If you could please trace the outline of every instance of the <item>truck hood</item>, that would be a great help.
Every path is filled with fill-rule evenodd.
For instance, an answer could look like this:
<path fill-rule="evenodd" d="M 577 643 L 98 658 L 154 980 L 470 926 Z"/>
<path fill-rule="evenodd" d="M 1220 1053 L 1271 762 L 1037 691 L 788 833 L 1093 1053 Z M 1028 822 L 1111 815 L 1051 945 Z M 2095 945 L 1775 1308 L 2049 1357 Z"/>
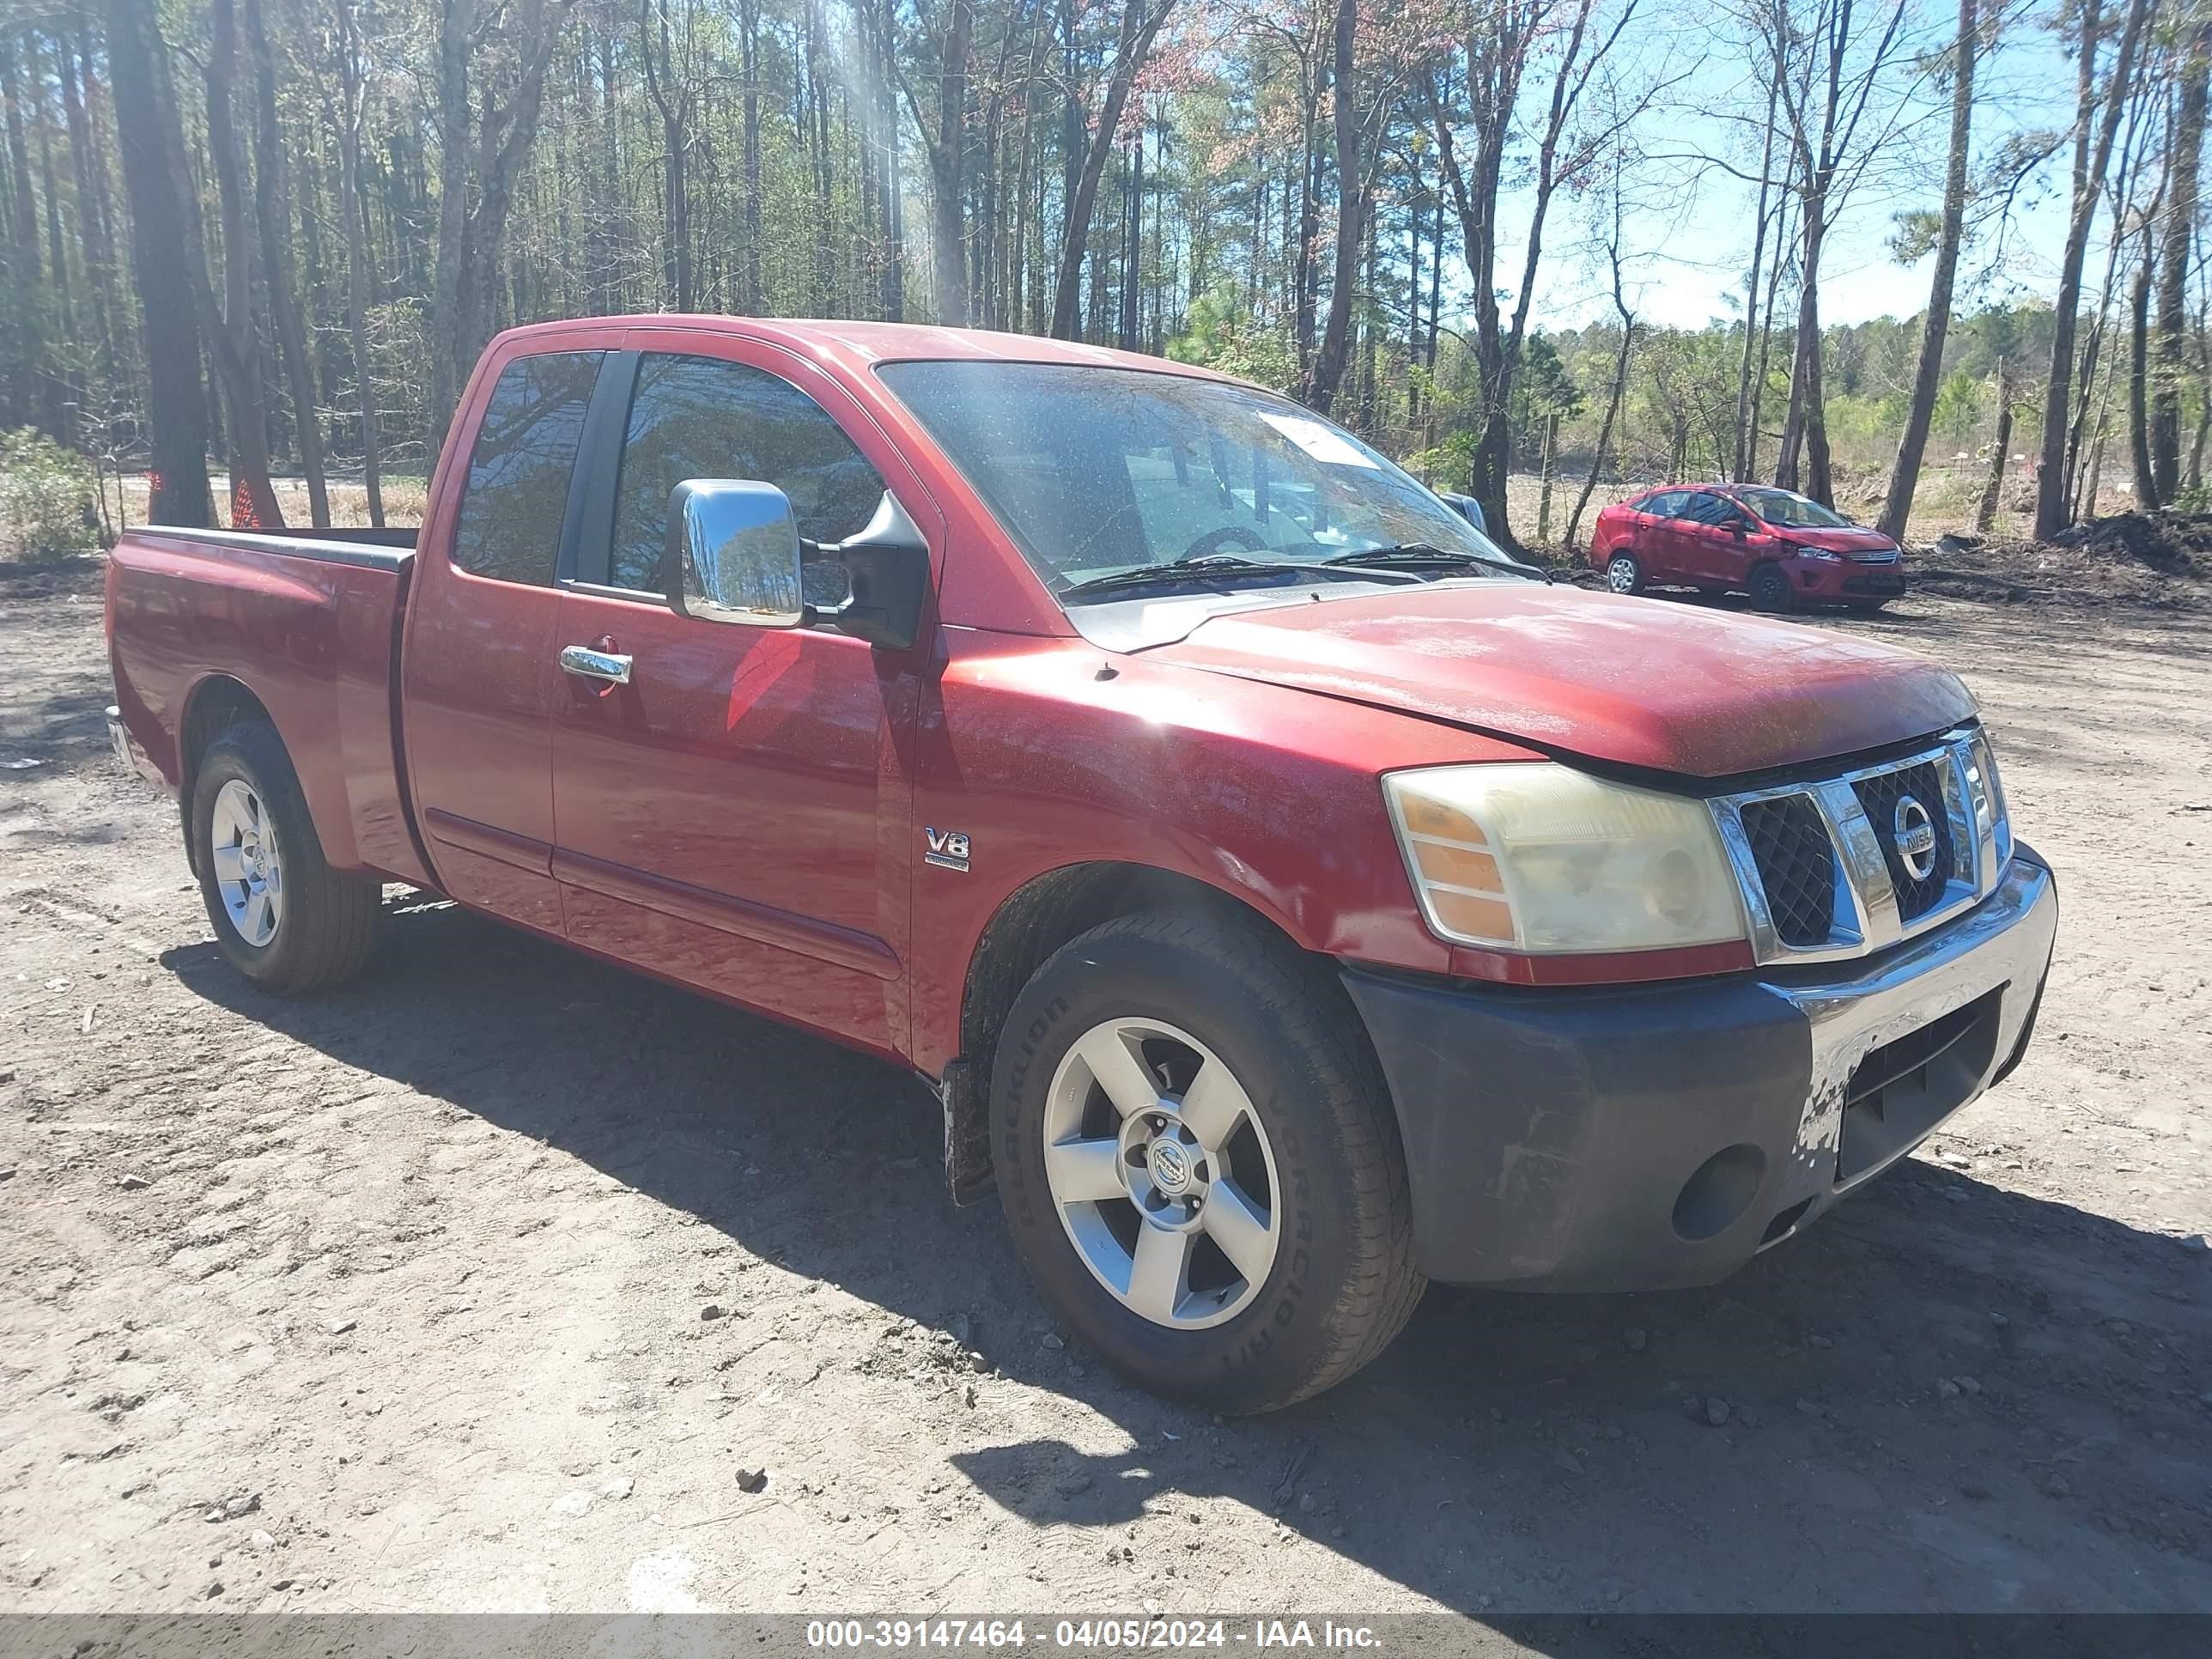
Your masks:
<path fill-rule="evenodd" d="M 1146 657 L 1442 720 L 1555 752 L 1703 779 L 1802 765 L 1937 732 L 1975 714 L 1975 700 L 1954 674 L 1918 654 L 1816 627 L 1735 617 L 1662 599 L 1620 598 L 1567 586 L 1483 581 L 1434 585 L 1216 616 Z"/>

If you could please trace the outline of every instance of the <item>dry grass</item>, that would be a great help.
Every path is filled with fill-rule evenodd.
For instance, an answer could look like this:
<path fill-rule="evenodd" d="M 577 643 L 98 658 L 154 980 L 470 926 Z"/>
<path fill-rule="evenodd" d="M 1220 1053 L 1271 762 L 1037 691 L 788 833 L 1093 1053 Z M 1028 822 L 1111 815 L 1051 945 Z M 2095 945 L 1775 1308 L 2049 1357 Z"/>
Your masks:
<path fill-rule="evenodd" d="M 400 475 L 385 479 L 382 491 L 386 523 L 397 526 L 420 526 L 427 508 L 427 480 L 418 476 Z M 357 483 L 332 482 L 329 486 L 331 523 L 336 527 L 365 527 L 370 524 L 365 487 Z M 273 483 L 277 501 L 288 525 L 306 526 L 312 520 L 305 481 L 295 478 L 279 478 Z M 123 526 L 143 526 L 148 520 L 149 488 L 143 474 L 125 477 L 120 484 Z M 217 517 L 225 526 L 230 522 L 228 479 L 219 473 L 215 479 Z M 109 511 L 115 511 L 116 488 L 110 483 Z"/>

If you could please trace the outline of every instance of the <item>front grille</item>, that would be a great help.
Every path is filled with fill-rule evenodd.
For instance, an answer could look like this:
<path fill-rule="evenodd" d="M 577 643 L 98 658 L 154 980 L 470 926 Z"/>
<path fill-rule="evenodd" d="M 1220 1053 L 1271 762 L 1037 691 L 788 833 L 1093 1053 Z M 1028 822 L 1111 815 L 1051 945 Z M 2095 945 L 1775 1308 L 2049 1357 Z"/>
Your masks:
<path fill-rule="evenodd" d="M 1810 948 L 1826 944 L 1833 930 L 1835 851 L 1818 808 L 1807 795 L 1784 795 L 1745 802 L 1740 813 L 1778 937 L 1792 948 Z"/>
<path fill-rule="evenodd" d="M 1949 815 L 1937 763 L 1930 761 L 1857 779 L 1852 787 L 1873 830 L 1896 892 L 1900 921 L 1909 923 L 1940 904 L 1956 869 Z M 1924 876 L 1915 876 L 1898 846 L 1898 807 L 1908 795 L 1925 811 L 1935 835 L 1934 858 Z"/>

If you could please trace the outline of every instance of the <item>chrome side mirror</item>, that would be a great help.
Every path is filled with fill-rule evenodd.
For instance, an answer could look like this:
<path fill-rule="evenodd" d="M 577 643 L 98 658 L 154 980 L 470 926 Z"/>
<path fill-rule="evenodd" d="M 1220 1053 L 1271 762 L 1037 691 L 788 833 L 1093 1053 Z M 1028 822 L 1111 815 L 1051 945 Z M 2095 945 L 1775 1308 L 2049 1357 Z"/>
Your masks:
<path fill-rule="evenodd" d="M 800 626 L 808 614 L 802 584 L 800 545 L 791 505 L 783 490 L 757 481 L 693 479 L 678 483 L 671 494 L 663 569 L 664 589 L 672 609 L 687 617 L 758 627 L 787 629 Z"/>

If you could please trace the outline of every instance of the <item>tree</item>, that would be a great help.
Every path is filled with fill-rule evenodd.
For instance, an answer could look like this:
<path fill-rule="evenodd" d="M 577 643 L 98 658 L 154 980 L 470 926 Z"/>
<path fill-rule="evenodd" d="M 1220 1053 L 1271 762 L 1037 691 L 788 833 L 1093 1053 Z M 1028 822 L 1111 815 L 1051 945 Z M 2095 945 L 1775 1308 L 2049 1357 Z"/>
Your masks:
<path fill-rule="evenodd" d="M 2066 454 L 2082 265 L 2105 176 L 2127 99 L 2149 0 L 2130 0 L 2118 48 L 2106 76 L 2098 76 L 2102 21 L 2101 0 L 2081 0 L 2079 27 L 2075 138 L 2069 224 L 2062 258 L 2038 473 L 2034 534 L 2046 539 L 2063 528 L 2069 516 Z"/>
<path fill-rule="evenodd" d="M 1057 338 L 1078 338 L 1081 274 L 1102 177 L 1120 136 L 1124 112 L 1136 80 L 1174 6 L 1174 0 L 1123 0 L 1115 52 L 1097 118 L 1078 138 L 1082 113 L 1074 76 L 1069 77 L 1064 137 L 1067 143 L 1073 186 L 1067 196 L 1049 332 Z M 1071 32 L 1075 13 L 1066 12 Z"/>
<path fill-rule="evenodd" d="M 109 0 L 108 35 L 112 75 L 137 93 L 116 103 L 118 139 L 132 223 L 132 266 L 143 313 L 149 380 L 147 410 L 151 441 L 150 516 L 155 523 L 204 526 L 211 522 L 204 386 L 200 369 L 201 337 L 196 301 L 178 252 L 185 240 L 185 219 L 171 160 L 185 149 L 182 131 L 155 0 Z"/>
<path fill-rule="evenodd" d="M 1758 14 L 1767 35 L 1771 70 L 1784 116 L 1799 211 L 1798 307 L 1789 404 L 1775 475 L 1776 483 L 1792 489 L 1802 486 L 1814 499 L 1833 505 L 1819 298 L 1826 236 L 1850 191 L 1897 130 L 1893 121 L 1878 121 L 1876 131 L 1865 130 L 1866 118 L 1900 51 L 1906 0 L 1897 0 L 1870 43 L 1859 30 L 1855 0 L 1817 0 L 1813 26 L 1801 39 L 1784 0 Z"/>
<path fill-rule="evenodd" d="M 437 344 L 431 362 L 431 453 L 440 448 L 462 383 L 489 333 L 487 319 L 520 169 L 535 140 L 550 60 L 574 0 L 524 0 L 487 14 L 484 0 L 441 0 L 434 86 L 440 192 L 432 301 Z"/>
<path fill-rule="evenodd" d="M 1901 540 L 1908 521 L 1940 384 L 1967 200 L 1978 23 L 1977 0 L 1959 0 L 1959 20 L 1951 65 L 1952 106 L 1948 156 L 1929 300 L 1924 319 L 1911 400 L 1878 528 L 1893 540 Z"/>
<path fill-rule="evenodd" d="M 1442 169 L 1461 222 L 1463 252 L 1470 273 L 1476 322 L 1475 356 L 1482 389 L 1478 443 L 1468 483 L 1495 537 L 1510 549 L 1518 546 L 1509 521 L 1504 492 L 1510 447 L 1509 411 L 1514 374 L 1525 336 L 1550 205 L 1563 180 L 1577 176 L 1609 147 L 1643 107 L 1644 100 L 1632 100 L 1597 129 L 1567 143 L 1571 124 L 1586 92 L 1634 15 L 1638 0 L 1626 0 L 1607 27 L 1596 16 L 1597 0 L 1478 0 L 1459 45 L 1455 69 L 1474 143 L 1467 163 L 1462 162 L 1455 118 L 1448 109 L 1440 77 L 1431 79 L 1427 102 Z M 1535 157 L 1521 275 L 1510 320 L 1503 319 L 1497 285 L 1500 188 L 1528 70 L 1532 63 L 1549 63 L 1550 82 L 1535 131 Z"/>
<path fill-rule="evenodd" d="M 2160 505 L 2172 500 L 2179 488 L 2182 391 L 2189 374 L 2186 303 L 2191 250 L 2198 217 L 2200 161 L 2206 125 L 2209 82 L 2212 83 L 2212 20 L 2200 16 L 2188 26 L 2168 143 L 2170 167 L 2156 312 L 2156 374 L 2148 443 L 2152 490 Z M 2203 0 L 2192 0 L 2190 9 L 2200 9 Z"/>

